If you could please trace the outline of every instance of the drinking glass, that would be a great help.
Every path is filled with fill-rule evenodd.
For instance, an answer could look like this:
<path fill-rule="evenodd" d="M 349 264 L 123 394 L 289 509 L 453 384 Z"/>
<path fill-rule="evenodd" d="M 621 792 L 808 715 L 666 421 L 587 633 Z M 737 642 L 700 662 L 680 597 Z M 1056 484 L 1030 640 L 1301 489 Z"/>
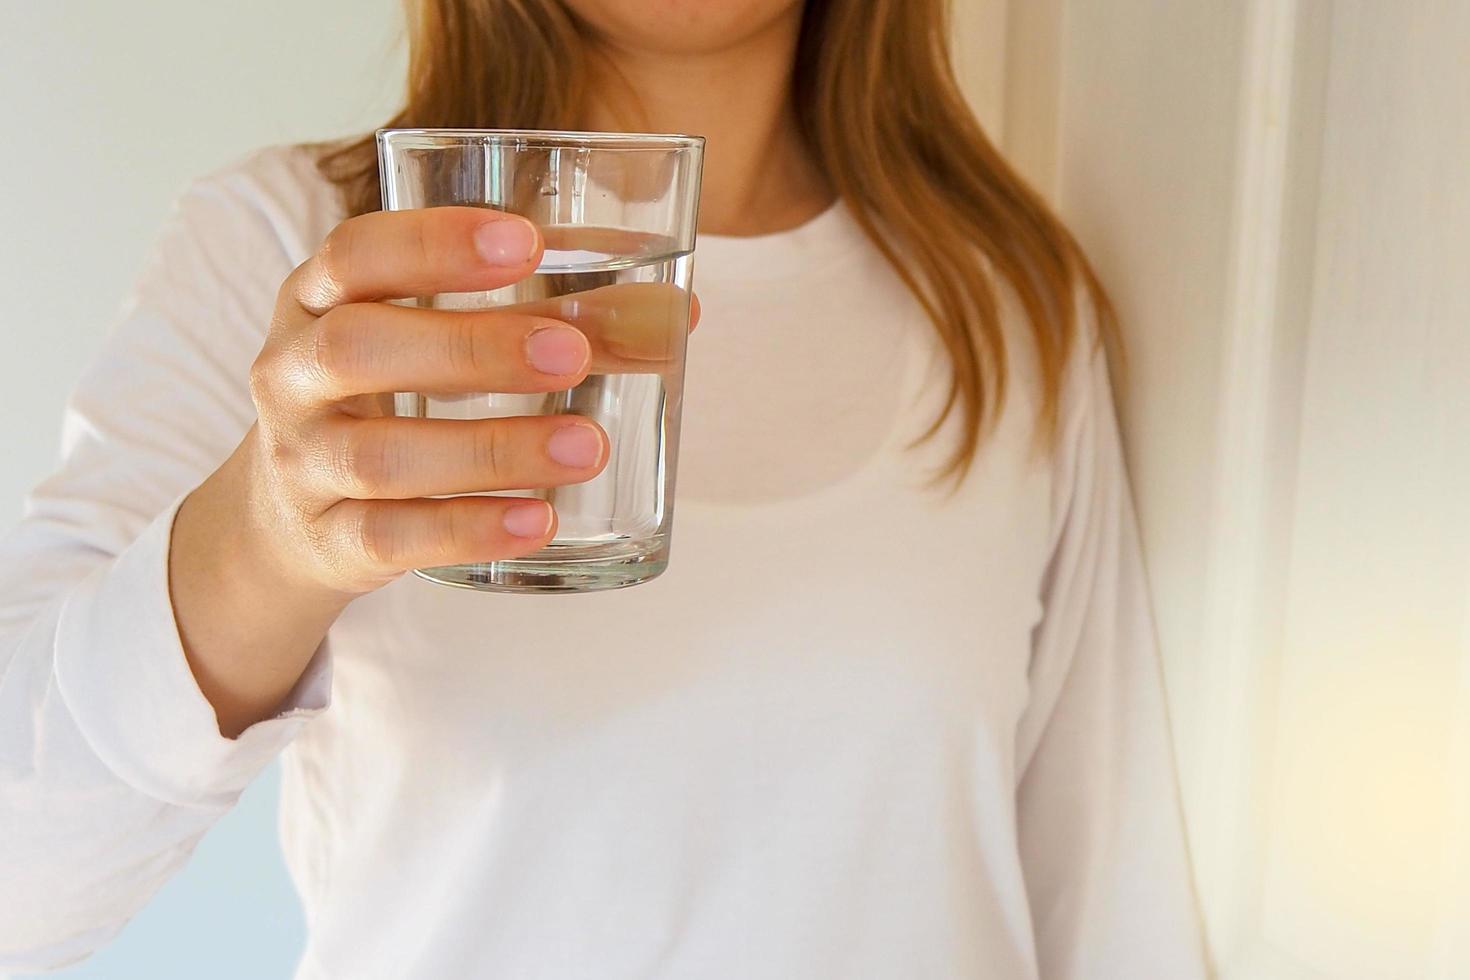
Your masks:
<path fill-rule="evenodd" d="M 505 495 L 540 497 L 552 503 L 558 515 L 558 532 L 546 547 L 528 557 L 416 570 L 432 582 L 496 592 L 586 592 L 624 587 L 648 581 L 665 571 L 669 557 L 703 138 L 673 135 L 448 129 L 379 131 L 378 140 L 383 207 L 388 211 L 454 205 L 492 208 L 522 215 L 541 227 L 546 248 L 533 276 L 497 290 L 418 297 L 400 302 L 439 310 L 506 308 L 567 321 L 588 336 L 592 366 L 584 382 L 568 390 L 533 394 L 481 393 L 456 395 L 410 392 L 394 394 L 394 412 L 400 416 L 461 420 L 571 413 L 595 420 L 607 431 L 611 449 L 606 469 L 590 482 L 547 489 L 497 491 Z"/>

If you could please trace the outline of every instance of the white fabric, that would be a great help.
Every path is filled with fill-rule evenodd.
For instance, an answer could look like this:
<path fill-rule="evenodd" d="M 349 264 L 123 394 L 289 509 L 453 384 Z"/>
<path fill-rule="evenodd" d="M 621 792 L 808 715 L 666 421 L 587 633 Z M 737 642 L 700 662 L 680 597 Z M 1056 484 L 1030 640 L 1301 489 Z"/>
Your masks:
<path fill-rule="evenodd" d="M 971 476 L 953 496 L 924 486 L 946 442 L 905 449 L 943 393 L 944 361 L 918 308 L 841 208 L 779 236 L 701 239 L 696 280 L 706 315 L 692 341 L 672 565 L 660 580 L 631 590 L 583 596 L 512 597 L 451 590 L 409 576 L 353 604 L 332 630 L 285 714 L 226 741 L 188 671 L 168 602 L 165 561 L 175 503 L 230 453 L 253 416 L 246 380 L 280 282 L 340 217 L 333 195 L 300 150 L 270 150 L 196 185 L 183 198 L 126 316 L 79 385 L 67 417 L 64 460 L 0 550 L 0 970 L 58 966 L 95 950 L 140 908 L 264 764 L 283 755 L 282 841 L 311 926 L 300 978 L 1068 978 L 1192 978 L 1203 974 L 1144 579 L 1103 360 L 1085 344 L 1068 373 L 1061 440 L 1050 453 L 1030 441 L 1036 378 L 1012 317 L 1012 395 Z"/>

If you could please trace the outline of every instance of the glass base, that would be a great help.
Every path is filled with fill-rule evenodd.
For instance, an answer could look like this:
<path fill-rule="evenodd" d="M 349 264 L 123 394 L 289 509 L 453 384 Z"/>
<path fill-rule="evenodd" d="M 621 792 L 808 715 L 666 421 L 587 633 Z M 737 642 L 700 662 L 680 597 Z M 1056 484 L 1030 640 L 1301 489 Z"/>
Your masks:
<path fill-rule="evenodd" d="M 643 551 L 622 550 L 618 553 L 593 557 L 575 557 L 561 553 L 553 546 L 534 555 L 523 558 L 473 564 L 414 569 L 416 575 L 435 583 L 480 591 L 503 593 L 574 593 L 603 591 L 623 588 L 647 582 L 662 574 L 668 564 L 666 546 Z"/>

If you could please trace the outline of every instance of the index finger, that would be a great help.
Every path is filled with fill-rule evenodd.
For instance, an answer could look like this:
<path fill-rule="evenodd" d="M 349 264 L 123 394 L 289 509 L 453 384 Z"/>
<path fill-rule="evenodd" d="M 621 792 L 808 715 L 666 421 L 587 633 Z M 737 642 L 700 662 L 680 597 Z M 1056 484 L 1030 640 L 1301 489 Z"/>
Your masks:
<path fill-rule="evenodd" d="M 447 206 L 412 210 L 374 212 L 347 219 L 332 230 L 318 252 L 294 271 L 286 283 L 289 293 L 304 310 L 316 316 L 344 303 L 496 289 L 525 278 L 535 269 L 542 252 L 542 238 L 536 226 L 519 216 L 486 208 Z"/>

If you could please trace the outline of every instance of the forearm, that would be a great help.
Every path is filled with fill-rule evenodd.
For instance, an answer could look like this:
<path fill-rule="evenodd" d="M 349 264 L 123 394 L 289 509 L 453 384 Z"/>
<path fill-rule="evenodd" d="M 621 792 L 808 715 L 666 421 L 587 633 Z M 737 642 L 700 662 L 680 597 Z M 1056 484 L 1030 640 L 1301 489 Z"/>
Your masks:
<path fill-rule="evenodd" d="M 187 663 L 167 593 L 168 544 L 176 510 L 166 506 L 150 523 L 101 502 L 80 506 L 77 496 L 60 491 L 38 494 L 34 514 L 19 531 L 0 543 L 0 693 L 0 856 L 6 887 L 0 890 L 0 972 L 58 967 L 96 948 L 141 907 L 171 873 L 183 865 L 196 839 L 231 806 L 243 787 L 288 744 L 326 700 L 320 686 L 303 687 L 298 711 L 253 727 L 239 739 L 225 738 Z M 126 537 L 132 541 L 112 555 L 102 550 Z M 70 529 L 78 525 L 96 530 L 85 540 Z M 125 473 L 102 485 L 127 486 Z"/>
<path fill-rule="evenodd" d="M 214 802 L 179 806 L 149 793 L 180 789 L 165 782 L 142 755 L 127 748 L 105 761 L 94 752 L 89 738 L 108 723 L 87 710 L 98 702 L 87 688 L 77 692 L 78 662 L 56 664 L 58 643 L 69 647 L 76 637 L 59 624 L 61 605 L 43 611 L 15 646 L 4 651 L 10 659 L 0 692 L 7 723 L 0 756 L 25 763 L 0 766 L 0 860 L 5 888 L 0 889 L 0 974 L 50 970 L 78 960 L 103 945 L 152 896 L 168 875 L 184 863 L 194 843 L 225 810 Z M 111 684 L 106 664 L 97 683 L 107 685 L 106 696 L 135 714 L 146 698 Z M 92 649 L 93 654 L 112 660 L 111 651 Z M 143 734 L 141 741 L 156 746 L 156 738 Z M 186 729 L 166 726 L 172 737 Z"/>
<path fill-rule="evenodd" d="M 169 558 L 169 591 L 181 640 L 190 667 L 202 693 L 215 710 L 221 733 L 232 739 L 253 724 L 273 716 L 301 676 L 328 629 L 352 596 L 298 580 L 262 536 L 260 514 L 247 498 L 249 459 L 248 442 L 183 502 L 174 525 Z"/>

